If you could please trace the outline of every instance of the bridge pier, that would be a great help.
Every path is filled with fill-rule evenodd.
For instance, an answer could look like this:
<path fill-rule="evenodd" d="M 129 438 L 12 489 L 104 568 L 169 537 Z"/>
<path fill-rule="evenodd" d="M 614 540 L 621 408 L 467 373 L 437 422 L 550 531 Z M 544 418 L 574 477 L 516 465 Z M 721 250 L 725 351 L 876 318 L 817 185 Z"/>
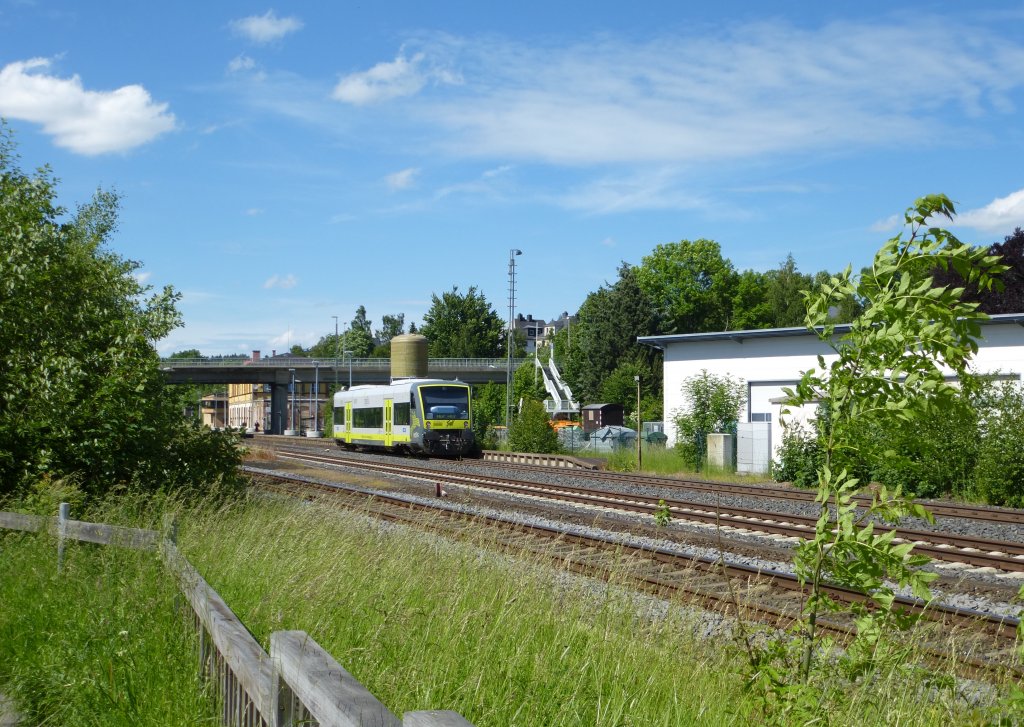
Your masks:
<path fill-rule="evenodd" d="M 270 422 L 266 424 L 266 430 L 268 434 L 282 435 L 288 424 L 288 403 L 290 376 L 288 370 L 276 370 L 275 375 L 275 381 L 271 385 L 271 413 Z"/>

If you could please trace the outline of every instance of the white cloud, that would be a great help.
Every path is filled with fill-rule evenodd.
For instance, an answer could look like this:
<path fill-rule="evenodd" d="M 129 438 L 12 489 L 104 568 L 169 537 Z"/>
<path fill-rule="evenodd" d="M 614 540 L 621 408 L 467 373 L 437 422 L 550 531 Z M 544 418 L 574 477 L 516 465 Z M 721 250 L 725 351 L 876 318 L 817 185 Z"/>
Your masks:
<path fill-rule="evenodd" d="M 416 93 L 425 81 L 418 68 L 427 68 L 437 57 L 467 80 L 456 95 L 425 98 L 414 116 L 435 122 L 446 135 L 440 141 L 451 154 L 575 165 L 614 163 L 687 163 L 756 158 L 772 154 L 805 153 L 928 144 L 954 137 L 982 117 L 1006 115 L 1024 82 L 1024 48 L 984 30 L 920 17 L 911 23 L 835 23 L 811 29 L 780 23 L 739 24 L 723 32 L 703 35 L 681 33 L 645 43 L 602 38 L 565 47 L 525 46 L 490 37 L 477 39 L 436 39 L 413 56 L 349 77 L 354 104 Z M 367 76 L 376 70 L 381 76 L 379 90 Z"/>
<path fill-rule="evenodd" d="M 278 288 L 285 289 L 290 289 L 296 286 L 298 281 L 294 274 L 290 273 L 284 276 L 276 274 L 273 275 L 265 281 L 263 287 L 266 289 Z"/>
<path fill-rule="evenodd" d="M 459 78 L 442 67 L 424 64 L 425 54 L 420 52 L 408 60 L 401 51 L 394 61 L 379 63 L 367 71 L 353 73 L 342 78 L 334 88 L 332 95 L 334 99 L 358 106 L 370 105 L 402 97 L 415 95 L 430 81 L 451 84 L 459 83 Z"/>
<path fill-rule="evenodd" d="M 232 59 L 228 65 L 228 71 L 231 73 L 238 73 L 252 70 L 256 67 L 256 63 L 254 59 L 244 54 L 241 54 Z"/>
<path fill-rule="evenodd" d="M 1024 188 L 1004 197 L 996 199 L 982 208 L 967 211 L 958 215 L 955 220 L 956 226 L 965 226 L 989 232 L 1003 232 L 1010 235 L 1016 227 L 1024 227 Z"/>
<path fill-rule="evenodd" d="M 605 247 L 610 248 L 615 247 L 617 243 L 613 237 L 607 237 L 602 240 L 600 244 Z"/>
<path fill-rule="evenodd" d="M 903 215 L 894 214 L 886 218 L 879 220 L 870 225 L 869 229 L 873 232 L 884 233 L 892 233 L 902 228 L 905 221 Z"/>
<path fill-rule="evenodd" d="M 694 209 L 711 210 L 716 205 L 704 195 L 688 190 L 670 170 L 663 169 L 623 176 L 602 178 L 581 186 L 556 199 L 557 203 L 566 208 L 594 214 L 618 213 L 640 210 L 677 209 Z"/>
<path fill-rule="evenodd" d="M 289 329 L 280 334 L 269 339 L 269 343 L 273 346 L 285 347 L 285 349 L 290 348 L 294 339 L 294 331 L 290 327 Z"/>
<path fill-rule="evenodd" d="M 385 179 L 390 190 L 395 191 L 407 189 L 413 186 L 416 178 L 420 172 L 420 168 L 408 168 L 389 175 Z"/>
<path fill-rule="evenodd" d="M 244 211 L 245 216 L 258 216 L 263 214 L 265 211 L 261 208 L 252 207 L 254 208 L 249 208 Z"/>
<path fill-rule="evenodd" d="M 84 89 L 80 77 L 61 78 L 41 72 L 50 68 L 51 61 L 42 57 L 10 63 L 0 71 L 0 116 L 41 124 L 44 132 L 53 137 L 55 144 L 79 154 L 92 155 L 125 151 L 149 142 L 164 133 L 173 130 L 176 124 L 175 116 L 168 112 L 168 104 L 155 102 L 141 85 L 127 85 L 112 91 L 92 91 Z"/>
<path fill-rule="evenodd" d="M 133 274 L 134 277 L 138 283 L 144 285 L 148 283 L 152 276 L 152 273 L 148 271 L 139 271 Z"/>
<path fill-rule="evenodd" d="M 266 44 L 276 41 L 293 32 L 300 30 L 304 25 L 302 21 L 295 17 L 278 18 L 273 10 L 268 10 L 263 16 L 250 16 L 232 21 L 231 26 L 235 32 L 258 44 Z"/>

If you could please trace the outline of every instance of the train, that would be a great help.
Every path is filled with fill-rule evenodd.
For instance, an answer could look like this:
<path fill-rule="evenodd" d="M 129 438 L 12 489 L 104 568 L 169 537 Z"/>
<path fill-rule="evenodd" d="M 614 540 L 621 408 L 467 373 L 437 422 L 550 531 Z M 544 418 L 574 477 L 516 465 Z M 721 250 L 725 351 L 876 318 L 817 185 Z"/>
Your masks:
<path fill-rule="evenodd" d="M 474 454 L 477 448 L 472 428 L 471 387 L 464 382 L 436 379 L 401 379 L 387 385 L 367 385 L 351 387 L 334 395 L 332 436 L 338 445 L 347 448 L 367 448 L 406 452 L 419 455 L 452 457 L 457 458 Z"/>

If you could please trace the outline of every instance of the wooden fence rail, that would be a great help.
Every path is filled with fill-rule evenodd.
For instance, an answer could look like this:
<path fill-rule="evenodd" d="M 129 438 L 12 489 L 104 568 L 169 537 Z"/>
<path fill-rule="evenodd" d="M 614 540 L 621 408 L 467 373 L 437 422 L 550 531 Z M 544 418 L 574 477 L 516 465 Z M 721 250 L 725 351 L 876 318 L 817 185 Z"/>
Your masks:
<path fill-rule="evenodd" d="M 433 710 L 405 713 L 400 720 L 304 631 L 287 631 L 271 633 L 269 655 L 217 593 L 177 548 L 175 524 L 165 521 L 165 532 L 70 520 L 68 503 L 63 503 L 56 518 L 0 511 L 0 528 L 36 532 L 45 529 L 58 538 L 58 568 L 63 566 L 65 541 L 72 540 L 146 550 L 160 549 L 165 564 L 174 576 L 191 609 L 200 640 L 199 672 L 215 684 L 222 724 L 241 727 L 284 727 L 294 725 L 321 725 L 325 727 L 473 727 L 456 712 Z"/>

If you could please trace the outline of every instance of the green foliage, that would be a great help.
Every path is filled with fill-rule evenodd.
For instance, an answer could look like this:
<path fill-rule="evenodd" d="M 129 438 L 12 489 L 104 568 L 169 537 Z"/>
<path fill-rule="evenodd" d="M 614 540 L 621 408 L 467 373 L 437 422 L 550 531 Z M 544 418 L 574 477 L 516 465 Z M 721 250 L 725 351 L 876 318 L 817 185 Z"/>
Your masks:
<path fill-rule="evenodd" d="M 798 545 L 794 562 L 797 575 L 809 589 L 801 622 L 794 627 L 802 651 L 798 666 L 786 660 L 777 639 L 765 647 L 751 647 L 750 682 L 771 716 L 805 720 L 822 717 L 812 678 L 823 649 L 816 626 L 820 612 L 846 610 L 854 616 L 858 630 L 854 642 L 837 658 L 841 670 L 855 678 L 897 665 L 905 656 L 891 645 L 890 632 L 908 628 L 914 620 L 893 609 L 894 587 L 908 587 L 918 599 L 931 600 L 928 584 L 938 575 L 919 570 L 929 559 L 912 553 L 913 543 L 893 544 L 894 530 L 875 529 L 878 522 L 895 522 L 903 516 L 932 517 L 923 507 L 884 486 L 873 489 L 871 507 L 859 511 L 853 496 L 861 489 L 859 479 L 833 467 L 839 456 L 857 448 L 857 432 L 866 425 L 885 430 L 894 423 L 916 424 L 947 415 L 957 407 L 959 392 L 946 378 L 945 366 L 963 378 L 980 334 L 978 305 L 960 302 L 960 290 L 933 286 L 930 270 L 952 267 L 984 289 L 1002 269 L 996 260 L 965 245 L 943 229 L 925 226 L 930 218 L 954 215 L 953 204 L 942 194 L 921 198 L 904 215 L 910 237 L 895 236 L 877 252 L 872 266 L 855 279 L 848 270 L 832 279 L 816 294 L 808 294 L 806 323 L 837 355 L 829 366 L 820 356 L 818 367 L 806 371 L 794 391 L 788 391 L 790 405 L 801 406 L 822 399 L 826 412 L 819 429 L 822 463 L 818 471 L 817 503 L 821 506 L 814 537 Z M 865 309 L 843 336 L 837 336 L 830 310 L 852 300 L 865 302 Z M 827 580 L 867 595 L 870 606 L 836 604 L 822 588 Z"/>
<path fill-rule="evenodd" d="M 778 482 L 789 482 L 799 487 L 809 488 L 817 486 L 817 472 L 822 467 L 823 458 L 816 432 L 805 427 L 791 426 L 784 429 L 778 460 L 771 464 L 771 477 Z"/>
<path fill-rule="evenodd" d="M 541 453 L 556 453 L 561 451 L 556 433 L 549 424 L 549 419 L 542 403 L 537 400 L 524 400 L 522 408 L 513 421 L 508 436 L 508 444 L 511 451 Z"/>
<path fill-rule="evenodd" d="M 537 401 L 542 401 L 548 396 L 543 383 L 542 374 L 531 359 L 519 366 L 513 373 L 513 400 L 516 404 L 521 399 L 529 399 Z"/>
<path fill-rule="evenodd" d="M 464 295 L 460 294 L 456 285 L 452 290 L 441 295 L 432 294 L 431 307 L 425 315 L 423 326 L 418 331 L 429 340 L 429 353 L 431 357 L 466 358 L 488 358 L 499 357 L 505 354 L 505 325 L 483 295 L 472 285 Z"/>
<path fill-rule="evenodd" d="M 556 335 L 554 344 L 557 365 L 579 401 L 602 401 L 602 388 L 607 378 L 621 366 L 629 364 L 639 371 L 647 387 L 657 398 L 661 398 L 663 373 L 659 354 L 652 348 L 637 344 L 636 337 L 660 333 L 660 325 L 651 300 L 641 289 L 638 280 L 638 269 L 624 263 L 620 268 L 618 280 L 612 286 L 605 286 L 588 295 L 580 309 L 577 323 L 569 330 L 564 329 Z"/>
<path fill-rule="evenodd" d="M 722 256 L 720 245 L 713 240 L 699 239 L 692 242 L 688 240 L 658 245 L 653 252 L 643 258 L 636 276 L 641 290 L 654 304 L 659 312 L 666 332 L 677 333 L 727 330 L 729 321 L 730 302 L 735 292 L 736 274 L 731 262 Z"/>
<path fill-rule="evenodd" d="M 84 492 L 98 493 L 123 482 L 153 490 L 174 484 L 200 487 L 192 475 L 210 473 L 203 463 L 193 462 L 187 470 L 174 469 L 193 460 L 189 448 L 197 446 L 205 457 L 213 447 L 215 463 L 238 462 L 232 445 L 194 435 L 183 420 L 180 395 L 165 385 L 153 344 L 181 323 L 175 305 L 179 296 L 169 287 L 154 295 L 133 276 L 139 265 L 104 249 L 116 227 L 118 200 L 115 194 L 101 191 L 69 217 L 55 203 L 56 185 L 46 168 L 30 176 L 18 169 L 10 137 L 0 133 L 0 245 L 3 273 L 0 277 L 0 461 L 0 496 L 29 486 L 36 478 L 74 476 Z M 230 477 L 229 471 L 217 471 L 218 476 Z"/>
<path fill-rule="evenodd" d="M 498 444 L 492 433 L 492 427 L 496 425 L 504 426 L 505 418 L 506 386 L 502 383 L 487 383 L 480 385 L 473 385 L 472 392 L 473 431 L 477 441 L 483 449 L 496 449 Z"/>
<path fill-rule="evenodd" d="M 655 522 L 657 527 L 666 527 L 672 520 L 670 508 L 663 499 L 659 499 L 657 508 L 654 513 Z"/>
<path fill-rule="evenodd" d="M 1024 416 L 1024 394 L 1018 382 L 1002 382 L 994 387 L 993 396 L 985 403 L 981 411 L 982 435 L 978 450 L 977 463 L 974 473 L 974 491 L 977 496 L 992 504 L 1014 507 L 1024 507 Z"/>
<path fill-rule="evenodd" d="M 706 456 L 706 440 L 709 433 L 720 432 L 735 433 L 739 413 L 746 401 L 746 388 L 743 382 L 728 375 L 719 376 L 702 369 L 700 374 L 688 378 L 682 385 L 684 406 L 673 413 L 677 432 L 677 450 L 687 465 L 697 470 L 703 467 Z"/>

